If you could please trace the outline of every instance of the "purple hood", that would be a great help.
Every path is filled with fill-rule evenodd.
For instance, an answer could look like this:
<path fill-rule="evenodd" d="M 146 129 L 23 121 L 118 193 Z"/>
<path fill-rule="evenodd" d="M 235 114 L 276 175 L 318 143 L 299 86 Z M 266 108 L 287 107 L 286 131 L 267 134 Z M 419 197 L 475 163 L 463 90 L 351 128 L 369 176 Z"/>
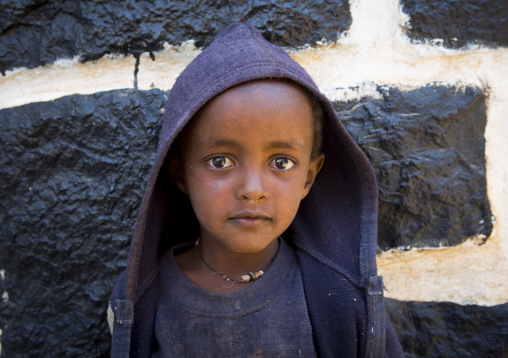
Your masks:
<path fill-rule="evenodd" d="M 168 97 L 156 159 L 149 177 L 139 214 L 129 254 L 127 282 L 127 297 L 133 299 L 139 296 L 153 278 L 157 252 L 189 239 L 189 224 L 198 225 L 187 217 L 193 217 L 188 201 L 174 186 L 167 174 L 165 159 L 172 141 L 198 110 L 213 97 L 238 84 L 256 79 L 271 78 L 289 79 L 305 87 L 320 100 L 325 113 L 323 150 L 325 157 L 325 163 L 308 196 L 302 202 L 297 215 L 289 230 L 295 245 L 343 274 L 356 286 L 365 287 L 365 277 L 376 275 L 377 205 L 377 186 L 372 167 L 363 153 L 349 135 L 338 118 L 331 104 L 303 68 L 290 58 L 284 50 L 267 42 L 251 24 L 235 22 L 222 31 L 216 38 L 179 76 Z"/>

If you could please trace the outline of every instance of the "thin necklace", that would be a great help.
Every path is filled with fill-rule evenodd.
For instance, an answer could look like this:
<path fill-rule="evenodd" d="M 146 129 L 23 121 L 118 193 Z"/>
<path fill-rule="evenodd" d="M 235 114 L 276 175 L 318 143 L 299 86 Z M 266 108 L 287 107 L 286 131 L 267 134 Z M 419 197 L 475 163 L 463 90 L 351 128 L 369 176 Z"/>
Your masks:
<path fill-rule="evenodd" d="M 204 259 L 201 254 L 199 247 L 199 243 L 200 237 L 195 243 L 196 250 L 201 260 L 208 269 L 213 273 L 221 277 L 227 281 L 241 283 L 245 283 L 256 280 L 263 275 L 265 271 L 269 268 L 275 259 L 279 251 L 280 247 L 280 242 L 276 252 L 268 263 L 263 270 L 258 271 L 254 272 L 249 272 L 236 278 L 233 278 L 226 275 L 213 269 Z"/>

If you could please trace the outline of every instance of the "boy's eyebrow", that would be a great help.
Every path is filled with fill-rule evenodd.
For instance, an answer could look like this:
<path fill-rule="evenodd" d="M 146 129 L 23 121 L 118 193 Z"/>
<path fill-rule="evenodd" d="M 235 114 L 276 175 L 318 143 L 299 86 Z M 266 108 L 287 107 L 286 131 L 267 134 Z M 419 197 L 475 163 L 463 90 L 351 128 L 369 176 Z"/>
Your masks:
<path fill-rule="evenodd" d="M 273 141 L 264 148 L 265 150 L 278 149 L 296 149 L 296 147 L 303 148 L 303 143 L 295 141 L 288 142 L 282 141 Z"/>
<path fill-rule="evenodd" d="M 303 143 L 296 141 L 288 141 L 290 142 L 282 141 L 272 141 L 263 148 L 266 151 L 274 149 L 289 149 L 304 148 Z M 207 147 L 237 147 L 241 146 L 237 141 L 225 139 L 218 139 L 210 138 L 207 143 Z"/>
<path fill-rule="evenodd" d="M 224 139 L 218 139 L 210 138 L 207 142 L 207 146 L 210 147 L 231 147 L 238 146 L 238 144 L 236 141 Z"/>

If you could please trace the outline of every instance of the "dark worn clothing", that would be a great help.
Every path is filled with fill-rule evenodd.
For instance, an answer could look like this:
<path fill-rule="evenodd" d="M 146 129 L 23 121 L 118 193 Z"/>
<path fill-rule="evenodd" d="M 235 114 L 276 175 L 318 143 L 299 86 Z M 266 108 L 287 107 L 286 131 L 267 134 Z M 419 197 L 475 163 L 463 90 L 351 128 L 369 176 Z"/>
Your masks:
<path fill-rule="evenodd" d="M 312 336 L 312 331 L 306 305 L 301 276 L 293 249 L 281 239 L 279 253 L 265 274 L 252 284 L 239 292 L 228 294 L 217 294 L 206 291 L 196 286 L 187 279 L 176 263 L 172 250 L 168 251 L 159 260 L 159 280 L 158 305 L 155 322 L 155 337 L 158 349 L 153 353 L 154 357 L 298 357 L 312 358 L 316 356 Z M 225 281 L 225 285 L 238 284 Z"/>
<path fill-rule="evenodd" d="M 280 79 L 296 83 L 317 99 L 323 110 L 323 150 L 325 162 L 308 195 L 301 203 L 295 218 L 282 237 L 294 249 L 297 265 L 301 274 L 306 307 L 311 324 L 314 347 L 319 357 L 404 357 L 401 348 L 384 308 L 382 279 L 377 274 L 376 262 L 377 234 L 377 187 L 373 169 L 363 153 L 344 128 L 331 103 L 321 92 L 303 68 L 288 56 L 284 50 L 266 41 L 253 25 L 246 23 L 234 23 L 223 29 L 213 42 L 196 57 L 180 75 L 169 93 L 156 158 L 145 190 L 133 236 L 126 270 L 119 279 L 113 291 L 110 302 L 115 316 L 112 353 L 114 357 L 124 356 L 149 357 L 156 347 L 155 330 L 160 285 L 158 257 L 171 247 L 199 237 L 199 226 L 188 197 L 173 184 L 168 171 L 166 156 L 171 145 L 178 134 L 197 112 L 210 100 L 231 87 L 257 79 Z"/>

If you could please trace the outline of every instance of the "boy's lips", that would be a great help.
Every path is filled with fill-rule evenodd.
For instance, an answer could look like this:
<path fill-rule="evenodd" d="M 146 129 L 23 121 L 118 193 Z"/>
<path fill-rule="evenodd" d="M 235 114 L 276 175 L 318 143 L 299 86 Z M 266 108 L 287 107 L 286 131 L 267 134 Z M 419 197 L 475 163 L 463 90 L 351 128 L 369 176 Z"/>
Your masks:
<path fill-rule="evenodd" d="M 263 224 L 271 219 L 269 216 L 262 212 L 256 211 L 247 211 L 232 215 L 229 220 L 239 225 L 247 227 L 255 227 Z"/>

